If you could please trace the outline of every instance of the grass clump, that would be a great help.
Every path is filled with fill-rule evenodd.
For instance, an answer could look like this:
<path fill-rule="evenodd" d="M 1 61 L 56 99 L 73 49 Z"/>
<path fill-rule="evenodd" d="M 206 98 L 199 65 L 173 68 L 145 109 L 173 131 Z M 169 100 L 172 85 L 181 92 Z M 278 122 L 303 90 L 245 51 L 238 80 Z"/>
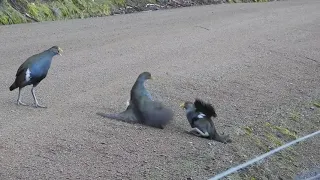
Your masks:
<path fill-rule="evenodd" d="M 289 130 L 289 129 L 278 126 L 273 127 L 279 132 L 284 135 L 285 135 L 294 139 L 297 139 L 297 136 L 295 132 Z"/>
<path fill-rule="evenodd" d="M 294 120 L 292 121 L 297 121 L 301 118 L 301 114 L 297 112 L 294 112 L 290 114 L 289 119 Z"/>
<path fill-rule="evenodd" d="M 45 21 L 59 19 L 65 19 L 82 18 L 100 16 L 106 16 L 110 14 L 110 10 L 109 6 L 108 1 L 104 1 L 100 3 L 95 3 L 94 1 L 76 0 L 57 0 L 59 1 L 55 1 L 44 4 L 39 2 L 28 4 L 28 12 L 34 17 L 40 21 Z"/>
<path fill-rule="evenodd" d="M 314 106 L 318 108 L 320 108 L 320 102 L 317 102 L 313 103 Z"/>
<path fill-rule="evenodd" d="M 273 135 L 274 134 L 269 133 L 268 135 L 267 133 L 267 137 L 270 143 L 271 141 L 272 145 L 276 145 L 277 147 L 283 145 L 283 143 L 280 139 Z"/>
<path fill-rule="evenodd" d="M 287 128 L 279 126 L 273 125 L 269 123 L 266 123 L 266 126 L 271 128 L 275 130 L 285 136 L 289 137 L 293 139 L 297 139 L 297 135 L 296 132 L 292 131 Z"/>
<path fill-rule="evenodd" d="M 28 0 L 30 1 L 22 0 L 17 0 L 16 2 L 19 7 L 19 12 L 13 8 L 6 0 L 4 0 L 0 5 L 0 24 L 17 24 L 27 22 L 26 18 L 21 14 L 27 13 L 33 18 L 38 21 L 49 21 L 61 19 L 85 18 L 88 17 L 105 16 L 110 15 L 111 11 L 110 7 L 112 3 L 111 0 L 99 0 L 97 3 L 93 0 L 54 0 L 50 1 Z M 113 0 L 118 3 L 124 4 L 125 0 Z"/>
<path fill-rule="evenodd" d="M 27 5 L 27 12 L 33 17 L 40 21 L 56 20 L 54 19 L 56 19 L 52 11 L 47 5 L 36 2 L 38 3 L 31 3 Z"/>
<path fill-rule="evenodd" d="M 244 128 L 244 129 L 247 135 L 251 135 L 253 133 L 253 129 L 251 127 L 247 126 L 245 127 Z"/>
<path fill-rule="evenodd" d="M 5 25 L 9 24 L 9 17 L 1 11 L 0 12 L 0 24 Z"/>
<path fill-rule="evenodd" d="M 10 6 L 10 4 L 6 1 L 8 0 L 2 0 L 0 4 L 0 24 L 4 25 L 13 24 L 18 24 L 27 22 L 27 21 L 23 15 Z"/>

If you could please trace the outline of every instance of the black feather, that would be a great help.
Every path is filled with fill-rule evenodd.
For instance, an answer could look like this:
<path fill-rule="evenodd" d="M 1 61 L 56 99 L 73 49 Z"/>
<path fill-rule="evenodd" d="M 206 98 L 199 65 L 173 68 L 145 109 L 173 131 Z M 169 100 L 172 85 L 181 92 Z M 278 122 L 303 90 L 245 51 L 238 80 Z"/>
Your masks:
<path fill-rule="evenodd" d="M 186 113 L 187 119 L 190 124 L 191 128 L 196 128 L 204 133 L 208 133 L 210 135 L 207 137 L 203 137 L 206 138 L 211 139 L 219 142 L 226 143 L 231 142 L 231 140 L 228 135 L 219 135 L 215 128 L 215 126 L 211 117 L 217 117 L 217 115 L 212 105 L 203 101 L 199 99 L 195 99 L 194 103 L 187 101 L 184 104 L 184 108 L 186 109 Z M 198 117 L 201 113 L 205 115 L 206 116 Z"/>
<path fill-rule="evenodd" d="M 210 103 L 205 103 L 205 102 L 199 99 L 195 99 L 194 105 L 196 109 L 196 112 L 200 112 L 204 114 L 208 117 L 210 118 L 211 116 L 213 117 L 217 117 L 217 115 L 213 106 L 214 105 L 208 104 Z"/>

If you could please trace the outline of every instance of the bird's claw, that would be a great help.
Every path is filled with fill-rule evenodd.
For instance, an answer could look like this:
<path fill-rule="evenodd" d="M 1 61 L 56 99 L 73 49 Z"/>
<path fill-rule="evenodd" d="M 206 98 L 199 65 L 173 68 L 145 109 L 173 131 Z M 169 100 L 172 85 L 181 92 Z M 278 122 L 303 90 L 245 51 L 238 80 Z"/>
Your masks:
<path fill-rule="evenodd" d="M 35 104 L 35 107 L 38 108 L 48 108 L 45 106 L 43 106 L 39 104 Z"/>
<path fill-rule="evenodd" d="M 20 102 L 22 101 L 17 101 L 17 105 L 20 105 L 27 106 L 27 104 Z"/>
<path fill-rule="evenodd" d="M 196 136 L 201 137 L 201 135 L 197 132 L 193 130 L 188 131 L 189 133 Z"/>

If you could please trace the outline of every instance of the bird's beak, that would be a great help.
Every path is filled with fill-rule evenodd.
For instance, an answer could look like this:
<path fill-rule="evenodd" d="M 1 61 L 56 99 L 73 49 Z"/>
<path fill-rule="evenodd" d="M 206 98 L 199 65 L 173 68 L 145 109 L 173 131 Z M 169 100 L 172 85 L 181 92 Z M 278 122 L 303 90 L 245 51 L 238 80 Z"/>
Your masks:
<path fill-rule="evenodd" d="M 180 106 L 182 108 L 186 107 L 185 106 L 185 103 L 181 103 Z"/>
<path fill-rule="evenodd" d="M 57 53 L 61 56 L 63 55 L 61 53 L 64 51 L 59 47 L 58 49 L 59 53 Z"/>

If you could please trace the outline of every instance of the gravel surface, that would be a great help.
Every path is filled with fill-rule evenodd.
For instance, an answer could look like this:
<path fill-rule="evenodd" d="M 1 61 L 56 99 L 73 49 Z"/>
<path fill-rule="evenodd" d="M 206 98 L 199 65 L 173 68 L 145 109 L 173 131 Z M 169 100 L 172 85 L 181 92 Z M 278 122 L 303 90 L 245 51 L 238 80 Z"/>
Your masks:
<path fill-rule="evenodd" d="M 212 5 L 89 19 L 0 26 L 1 87 L 0 96 L 0 179 L 178 179 L 204 179 L 267 151 L 258 147 L 252 137 L 267 141 L 265 133 L 270 131 L 262 125 L 267 123 L 295 130 L 298 137 L 319 130 L 320 109 L 311 104 L 320 100 L 320 1 L 316 0 L 303 1 L 298 0 L 265 3 Z M 130 90 L 138 74 L 144 71 L 150 71 L 155 79 L 147 82 L 147 87 L 155 98 L 162 101 L 176 112 L 174 121 L 163 130 L 136 124 L 134 125 L 98 117 L 95 112 L 119 112 L 125 109 Z M 62 56 L 55 56 L 48 76 L 36 89 L 40 103 L 49 107 L 45 110 L 15 105 L 18 90 L 10 92 L 9 87 L 13 82 L 17 68 L 28 57 L 54 45 L 59 45 L 64 51 Z M 289 162 L 282 159 L 269 160 L 232 176 L 234 179 L 254 177 L 261 179 L 291 179 L 295 174 L 319 165 L 319 136 L 293 147 L 292 154 L 293 160 Z M 189 127 L 183 111 L 179 106 L 182 101 L 189 100 L 193 101 L 196 96 L 215 105 L 218 116 L 214 121 L 219 133 L 230 134 L 234 143 L 224 144 L 196 137 L 186 133 Z M 22 94 L 22 100 L 31 105 L 33 101 L 30 91 L 31 87 L 26 87 Z M 281 141 L 286 142 L 291 139 L 279 136 Z M 253 136 L 246 135 L 250 126 Z"/>

